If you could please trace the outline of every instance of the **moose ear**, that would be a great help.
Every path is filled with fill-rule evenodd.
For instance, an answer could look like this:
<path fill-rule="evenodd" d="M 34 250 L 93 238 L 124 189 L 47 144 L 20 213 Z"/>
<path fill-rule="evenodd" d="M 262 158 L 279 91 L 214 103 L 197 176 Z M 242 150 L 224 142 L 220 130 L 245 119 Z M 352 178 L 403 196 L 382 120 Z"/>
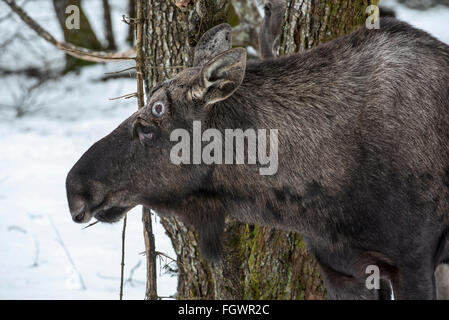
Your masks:
<path fill-rule="evenodd" d="M 207 106 L 226 99 L 233 94 L 236 89 L 240 86 L 245 76 L 246 60 L 246 50 L 243 48 L 237 48 L 228 50 L 216 56 L 202 67 L 197 85 L 193 87 L 191 93 L 193 97 L 203 100 Z"/>
<path fill-rule="evenodd" d="M 193 67 L 202 66 L 208 61 L 215 55 L 232 48 L 232 30 L 229 24 L 224 23 L 216 26 L 210 29 L 203 34 L 195 48 L 194 57 Z"/>

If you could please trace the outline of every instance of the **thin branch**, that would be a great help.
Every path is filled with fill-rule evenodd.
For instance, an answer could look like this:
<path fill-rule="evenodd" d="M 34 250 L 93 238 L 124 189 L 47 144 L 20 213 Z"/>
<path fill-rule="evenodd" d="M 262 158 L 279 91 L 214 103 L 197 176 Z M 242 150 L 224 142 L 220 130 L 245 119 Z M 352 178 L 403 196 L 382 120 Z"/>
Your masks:
<path fill-rule="evenodd" d="M 178 261 L 162 252 L 158 251 L 155 251 L 155 255 L 158 256 L 162 256 L 170 260 L 172 260 L 172 262 L 178 263 Z M 142 252 L 140 252 L 139 255 L 146 256 L 146 252 L 144 251 Z"/>
<path fill-rule="evenodd" d="M 126 24 L 131 25 L 130 21 L 128 21 L 126 20 L 126 16 L 124 15 L 122 15 L 122 22 L 124 22 Z"/>
<path fill-rule="evenodd" d="M 83 228 L 81 229 L 83 230 L 88 228 L 100 222 L 99 220 L 96 221 L 90 224 Z"/>
<path fill-rule="evenodd" d="M 16 4 L 14 0 L 3 0 L 21 19 L 23 21 L 41 37 L 55 46 L 59 49 L 76 58 L 87 61 L 94 62 L 107 62 L 125 60 L 131 60 L 135 59 L 133 56 L 136 50 L 133 48 L 123 52 L 114 52 L 110 53 L 98 51 L 95 51 L 84 48 L 68 43 L 58 41 L 48 32 L 44 29 L 23 10 L 18 6 Z"/>
<path fill-rule="evenodd" d="M 132 25 L 136 25 L 140 23 L 138 22 L 143 20 L 139 20 L 136 18 L 127 17 L 124 15 L 122 15 L 122 22 L 124 22 L 125 24 Z"/>
<path fill-rule="evenodd" d="M 127 99 L 135 97 L 138 97 L 138 93 L 136 92 L 134 93 L 132 93 L 117 97 L 113 98 L 109 98 L 109 100 L 117 100 L 122 98 Z"/>
<path fill-rule="evenodd" d="M 162 252 L 158 251 L 156 251 L 155 254 L 158 255 L 163 256 L 168 259 L 172 261 L 173 262 L 177 263 L 177 260 L 176 260 Z"/>
<path fill-rule="evenodd" d="M 144 62 L 143 49 L 144 27 L 144 22 L 143 5 L 142 0 L 138 0 L 136 3 L 136 10 L 137 16 L 136 20 L 139 22 L 136 25 L 136 59 L 137 86 L 138 109 L 144 108 L 144 93 L 143 70 Z"/>
<path fill-rule="evenodd" d="M 132 70 L 137 68 L 135 67 L 131 67 L 129 68 L 128 68 L 121 70 L 113 72 L 108 72 L 104 74 L 106 75 L 112 75 L 121 73 L 127 71 Z"/>
<path fill-rule="evenodd" d="M 121 273 L 120 292 L 120 300 L 123 300 L 123 292 L 124 274 L 124 270 L 125 262 L 124 264 L 125 254 L 125 237 L 126 229 L 127 215 L 125 215 L 123 224 L 122 237 L 122 248 L 121 267 Z"/>
<path fill-rule="evenodd" d="M 184 66 L 149 66 L 148 69 L 183 69 L 186 67 Z M 137 68 L 135 67 L 131 67 L 121 70 L 112 72 L 108 72 L 104 74 L 107 75 L 112 75 L 121 73 L 127 71 L 132 70 Z"/>

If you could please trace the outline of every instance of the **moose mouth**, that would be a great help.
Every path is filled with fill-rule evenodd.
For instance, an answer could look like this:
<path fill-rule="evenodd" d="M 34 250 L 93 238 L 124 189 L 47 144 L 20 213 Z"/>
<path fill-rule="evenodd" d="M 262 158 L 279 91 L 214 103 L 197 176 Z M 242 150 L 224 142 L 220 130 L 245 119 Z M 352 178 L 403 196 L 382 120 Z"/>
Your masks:
<path fill-rule="evenodd" d="M 95 213 L 94 216 L 98 221 L 107 223 L 111 223 L 119 221 L 131 208 L 132 207 L 111 207 L 109 208 L 100 210 Z"/>
<path fill-rule="evenodd" d="M 79 223 L 87 223 L 94 217 L 100 222 L 111 223 L 119 221 L 132 207 L 125 207 L 114 206 L 110 207 L 106 207 L 102 209 L 97 209 L 92 211 L 88 210 L 84 210 L 79 214 L 73 216 L 74 222 Z"/>

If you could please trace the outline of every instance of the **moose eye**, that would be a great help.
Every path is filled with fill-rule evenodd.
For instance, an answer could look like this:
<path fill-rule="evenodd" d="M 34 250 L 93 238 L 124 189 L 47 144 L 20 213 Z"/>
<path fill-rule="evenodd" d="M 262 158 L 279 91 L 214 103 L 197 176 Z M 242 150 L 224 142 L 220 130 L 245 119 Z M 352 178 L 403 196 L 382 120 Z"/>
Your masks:
<path fill-rule="evenodd" d="M 161 117 L 165 112 L 165 106 L 163 102 L 159 101 L 158 101 L 154 103 L 152 107 L 152 114 L 156 117 Z"/>

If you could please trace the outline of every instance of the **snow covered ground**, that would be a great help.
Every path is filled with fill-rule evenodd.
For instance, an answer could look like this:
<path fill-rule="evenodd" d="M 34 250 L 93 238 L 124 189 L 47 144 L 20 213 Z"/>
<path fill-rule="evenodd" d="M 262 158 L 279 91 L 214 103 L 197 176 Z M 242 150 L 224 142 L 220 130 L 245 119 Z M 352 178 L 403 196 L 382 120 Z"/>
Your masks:
<path fill-rule="evenodd" d="M 50 91 L 64 90 L 72 82 L 80 82 L 79 86 L 64 94 L 52 106 L 46 105 L 45 111 L 18 119 L 9 119 L 0 123 L 0 294 L 0 298 L 25 298 L 30 299 L 117 298 L 119 286 L 122 223 L 110 225 L 98 224 L 85 230 L 71 221 L 65 194 L 65 177 L 70 168 L 90 145 L 112 130 L 124 119 L 134 112 L 136 107 L 135 101 L 108 101 L 108 97 L 115 97 L 135 90 L 135 80 L 116 81 L 105 83 L 89 81 L 89 73 L 101 74 L 105 71 L 102 66 L 87 69 L 79 76 L 72 75 L 64 78 L 62 83 L 54 83 Z M 132 279 L 125 287 L 125 298 L 142 299 L 144 294 L 145 258 L 138 254 L 144 251 L 140 207 L 128 214 L 126 257 L 126 278 L 130 277 L 131 268 L 139 264 L 134 273 Z M 160 225 L 156 224 L 157 249 L 173 256 L 170 242 Z M 176 287 L 176 278 L 159 277 L 159 294 L 163 296 L 173 295 Z"/>
<path fill-rule="evenodd" d="M 118 299 L 120 282 L 121 242 L 122 222 L 109 225 L 99 224 L 85 230 L 71 221 L 65 194 L 65 178 L 69 170 L 87 148 L 112 130 L 136 110 L 137 104 L 134 99 L 111 101 L 107 99 L 136 91 L 136 81 L 132 79 L 97 81 L 107 72 L 120 70 L 130 67 L 131 63 L 114 63 L 85 68 L 80 75 L 72 74 L 46 84 L 33 94 L 33 102 L 23 101 L 34 111 L 20 118 L 15 117 L 12 105 L 22 101 L 23 90 L 30 87 L 35 80 L 19 76 L 8 76 L 0 79 L 0 299 Z M 144 251 L 144 245 L 140 206 L 129 212 L 126 239 L 125 278 L 124 299 L 143 299 L 145 292 L 145 257 L 140 254 Z M 34 65 L 43 58 L 56 67 L 63 66 L 63 54 L 41 40 L 36 40 L 32 31 L 16 19 L 16 24 L 0 24 L 0 43 L 19 26 L 24 30 L 24 37 L 33 38 L 33 50 L 27 50 L 19 41 L 0 54 L 0 65 L 4 67 L 17 68 Z M 26 7 L 28 13 L 60 39 L 61 35 L 52 12 L 51 1 L 29 1 Z M 160 271 L 158 279 L 158 295 L 171 297 L 176 291 L 176 278 Z M 169 240 L 160 224 L 155 223 L 156 250 L 175 257 Z M 87 13 L 102 12 L 94 6 L 101 5 L 101 1 L 89 1 L 89 6 L 85 7 Z M 118 5 L 120 1 L 114 1 L 117 25 L 123 25 Z M 0 1 L 0 19 L 8 9 Z M 93 27 L 101 34 L 101 25 Z M 91 21 L 102 21 L 97 17 L 92 17 Z"/>
<path fill-rule="evenodd" d="M 136 90 L 135 79 L 126 79 L 103 82 L 98 80 L 106 72 L 124 69 L 132 64 L 120 63 L 85 68 L 80 75 L 71 74 L 60 79 L 46 83 L 36 94 L 33 90 L 33 101 L 23 100 L 23 90 L 31 86 L 33 81 L 22 76 L 9 76 L 0 78 L 0 299 L 118 299 L 119 294 L 122 222 L 111 225 L 99 224 L 85 230 L 71 221 L 65 194 L 65 177 L 70 168 L 88 147 L 113 129 L 136 109 L 136 100 L 107 100 Z M 23 29 L 22 36 L 34 39 L 25 47 L 19 42 L 13 45 L 6 51 L 0 51 L 0 66 L 17 68 L 36 64 L 36 55 L 45 60 L 53 67 L 60 67 L 63 63 L 63 55 L 42 40 L 36 40 L 33 33 L 16 18 L 14 23 L 1 23 L 1 17 L 10 10 L 0 1 L 0 43 L 18 28 Z M 126 263 L 124 299 L 143 299 L 145 290 L 145 259 L 140 253 L 144 251 L 140 207 L 129 212 L 126 242 Z M 398 5 L 392 0 L 381 0 L 385 4 L 397 10 L 398 17 L 430 32 L 449 44 L 449 8 L 437 7 L 427 11 L 414 11 Z M 62 35 L 58 28 L 49 0 L 27 1 L 26 11 L 61 40 Z M 86 11 L 97 34 L 102 34 L 101 19 L 93 14 L 101 14 L 101 1 L 84 1 Z M 170 296 L 176 292 L 176 278 L 161 272 L 158 276 L 158 292 L 160 296 Z M 123 35 L 117 43 L 122 44 L 126 30 L 124 24 L 120 22 L 122 13 L 126 13 L 126 1 L 114 0 L 113 4 L 117 35 Z M 174 257 L 170 242 L 160 224 L 155 223 L 156 249 Z M 16 118 L 12 106 L 18 102 L 38 107 L 21 118 Z"/>

